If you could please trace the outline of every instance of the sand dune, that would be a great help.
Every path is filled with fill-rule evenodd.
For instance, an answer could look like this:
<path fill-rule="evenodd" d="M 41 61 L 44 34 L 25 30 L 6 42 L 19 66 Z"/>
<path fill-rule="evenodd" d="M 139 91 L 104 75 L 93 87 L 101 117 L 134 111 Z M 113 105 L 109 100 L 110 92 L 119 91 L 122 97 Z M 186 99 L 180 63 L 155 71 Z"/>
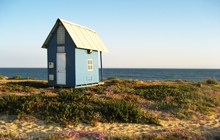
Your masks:
<path fill-rule="evenodd" d="M 40 120 L 33 116 L 29 115 L 20 120 L 17 120 L 15 115 L 12 115 L 2 114 L 0 118 L 0 131 L 4 133 L 11 132 L 13 132 L 21 134 L 27 134 L 28 136 L 36 138 L 40 136 L 45 137 L 52 133 L 55 133 L 60 131 L 73 129 L 76 130 L 80 130 L 101 131 L 110 131 L 114 133 L 127 134 L 125 135 L 138 134 L 146 134 L 161 133 L 163 129 L 167 128 L 171 128 L 173 129 L 177 128 L 181 128 L 196 132 L 206 132 L 211 133 L 216 132 L 220 132 L 220 114 L 218 114 L 214 115 L 210 121 L 203 120 L 201 124 L 194 122 L 196 121 L 186 120 L 180 120 L 172 121 L 162 120 L 161 123 L 164 126 L 159 126 L 152 124 L 142 124 L 120 123 L 115 123 L 111 124 L 107 123 L 100 123 L 95 127 L 93 127 L 89 124 L 87 124 L 80 122 L 78 126 L 74 127 L 75 126 L 71 125 L 70 124 L 68 128 L 63 128 L 57 123 L 49 124 L 45 124 L 44 121 Z"/>

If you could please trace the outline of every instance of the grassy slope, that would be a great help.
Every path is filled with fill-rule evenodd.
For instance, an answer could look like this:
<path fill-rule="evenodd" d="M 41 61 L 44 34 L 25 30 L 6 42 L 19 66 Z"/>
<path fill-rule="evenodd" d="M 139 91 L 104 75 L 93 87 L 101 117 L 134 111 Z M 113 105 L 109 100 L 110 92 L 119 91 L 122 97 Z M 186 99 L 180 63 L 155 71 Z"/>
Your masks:
<path fill-rule="evenodd" d="M 19 119 L 27 114 L 36 114 L 38 118 L 45 120 L 46 123 L 59 122 L 63 127 L 67 127 L 71 123 L 77 125 L 79 121 L 96 125 L 98 121 L 101 122 L 107 122 L 111 123 L 116 122 L 139 123 L 152 123 L 160 125 L 160 120 L 171 118 L 176 119 L 207 118 L 207 116 L 214 114 L 219 111 L 218 109 L 220 105 L 220 85 L 209 85 L 204 82 L 197 83 L 195 82 L 186 82 L 179 80 L 176 82 L 170 80 L 166 82 L 155 81 L 153 82 L 149 81 L 145 82 L 136 80 L 125 80 L 114 78 L 110 78 L 103 87 L 91 87 L 79 89 L 65 88 L 56 89 L 53 91 L 43 91 L 41 95 L 33 96 L 7 96 L 7 92 L 12 92 L 16 93 L 23 92 L 34 92 L 34 90 L 47 87 L 47 84 L 42 82 L 11 82 L 0 85 L 0 90 L 3 96 L 0 100 L 0 112 L 5 112 L 18 115 Z"/>

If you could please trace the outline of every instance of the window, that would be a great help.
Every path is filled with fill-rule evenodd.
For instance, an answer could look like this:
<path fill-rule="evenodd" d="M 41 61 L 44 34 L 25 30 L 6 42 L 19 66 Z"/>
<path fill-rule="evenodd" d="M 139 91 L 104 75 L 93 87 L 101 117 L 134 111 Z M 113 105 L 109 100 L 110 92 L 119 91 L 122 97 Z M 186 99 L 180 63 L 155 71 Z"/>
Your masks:
<path fill-rule="evenodd" d="M 59 26 L 57 30 L 57 44 L 65 44 L 65 30 L 63 26 Z"/>
<path fill-rule="evenodd" d="M 65 46 L 58 46 L 57 49 L 57 53 L 65 53 Z"/>
<path fill-rule="evenodd" d="M 50 81 L 54 80 L 54 75 L 50 74 L 49 75 L 49 79 Z"/>
<path fill-rule="evenodd" d="M 88 71 L 93 71 L 93 60 L 92 59 L 88 59 Z"/>

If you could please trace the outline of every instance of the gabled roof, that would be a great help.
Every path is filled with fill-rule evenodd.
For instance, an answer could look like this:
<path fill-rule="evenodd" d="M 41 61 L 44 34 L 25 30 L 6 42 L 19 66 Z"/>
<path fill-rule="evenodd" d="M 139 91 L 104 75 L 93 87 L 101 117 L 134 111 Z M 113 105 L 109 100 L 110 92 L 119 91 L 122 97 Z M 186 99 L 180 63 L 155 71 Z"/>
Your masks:
<path fill-rule="evenodd" d="M 58 18 L 55 24 L 50 33 L 46 39 L 43 45 L 42 44 L 42 48 L 47 48 L 48 44 L 48 42 L 50 39 L 57 26 L 58 26 L 60 22 L 65 28 L 69 34 L 78 49 L 79 48 L 97 50 L 105 52 L 110 53 L 106 46 L 104 44 L 95 31 L 77 24 L 69 22 L 70 21 L 61 20 L 63 19 Z"/>

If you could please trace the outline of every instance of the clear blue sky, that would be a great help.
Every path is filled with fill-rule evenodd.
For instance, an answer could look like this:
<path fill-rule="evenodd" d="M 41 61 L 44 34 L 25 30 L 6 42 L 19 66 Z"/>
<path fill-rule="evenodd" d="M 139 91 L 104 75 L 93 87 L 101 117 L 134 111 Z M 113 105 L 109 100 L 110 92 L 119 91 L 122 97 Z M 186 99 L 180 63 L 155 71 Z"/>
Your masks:
<path fill-rule="evenodd" d="M 98 34 L 111 53 L 103 53 L 103 64 L 105 68 L 220 68 L 220 0 L 107 0 L 52 0 L 43 0 L 27 1 L 21 0 L 15 1 L 9 0 L 1 0 L 0 3 L 0 61 L 0 67 L 47 67 L 46 50 L 41 47 L 47 36 L 58 18 L 60 18 L 95 30 Z"/>

